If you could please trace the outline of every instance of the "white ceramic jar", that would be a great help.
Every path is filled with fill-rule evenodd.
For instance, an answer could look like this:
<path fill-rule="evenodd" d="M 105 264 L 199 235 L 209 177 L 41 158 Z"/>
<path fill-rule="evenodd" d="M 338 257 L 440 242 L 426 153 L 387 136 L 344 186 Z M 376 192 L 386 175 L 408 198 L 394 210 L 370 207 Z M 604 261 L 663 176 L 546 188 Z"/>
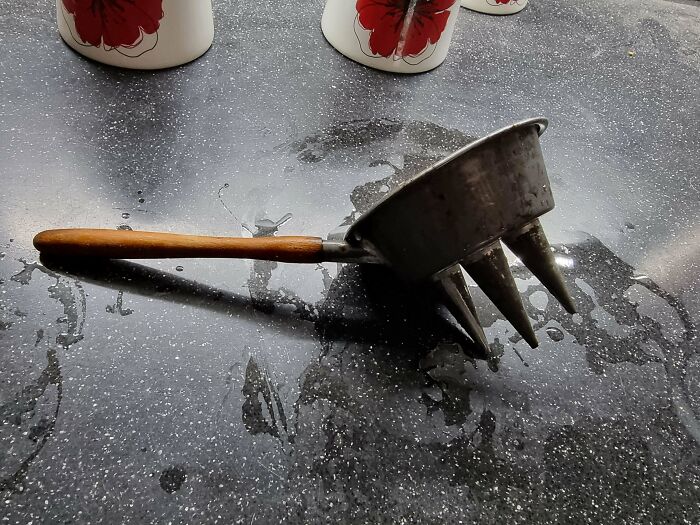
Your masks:
<path fill-rule="evenodd" d="M 471 10 L 494 15 L 503 15 L 514 14 L 524 9 L 528 2 L 528 0 L 461 0 L 461 4 L 462 6 Z"/>
<path fill-rule="evenodd" d="M 345 56 L 365 65 L 378 69 L 398 73 L 415 73 L 427 71 L 440 65 L 446 58 L 460 5 L 458 0 L 327 0 L 321 23 L 323 33 L 329 43 Z"/>
<path fill-rule="evenodd" d="M 138 69 L 156 69 L 176 66 L 193 60 L 208 50 L 213 41 L 214 29 L 211 0 L 103 0 L 99 2 L 92 0 L 57 0 L 57 17 L 59 33 L 65 42 L 76 51 L 89 58 L 115 66 Z"/>

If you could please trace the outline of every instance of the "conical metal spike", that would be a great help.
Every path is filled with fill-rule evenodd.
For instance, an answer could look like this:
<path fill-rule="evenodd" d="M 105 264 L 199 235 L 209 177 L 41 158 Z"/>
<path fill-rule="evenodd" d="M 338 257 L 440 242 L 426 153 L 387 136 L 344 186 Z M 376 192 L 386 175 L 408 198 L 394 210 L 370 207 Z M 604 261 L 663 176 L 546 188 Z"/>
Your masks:
<path fill-rule="evenodd" d="M 557 266 L 549 244 L 539 221 L 536 219 L 524 230 L 515 235 L 502 240 L 533 274 L 550 292 L 562 305 L 568 313 L 572 314 L 576 313 L 576 307 L 564 283 L 563 278 Z"/>
<path fill-rule="evenodd" d="M 475 313 L 474 304 L 469 293 L 466 283 L 459 267 L 455 266 L 446 271 L 435 283 L 441 295 L 445 305 L 458 323 L 468 334 L 472 339 L 483 351 L 487 357 L 493 357 L 483 330 Z"/>
<path fill-rule="evenodd" d="M 535 348 L 539 344 L 522 302 L 514 279 L 510 271 L 507 259 L 500 244 L 496 242 L 482 251 L 478 257 L 460 262 L 467 272 L 512 325 L 531 347 Z"/>
<path fill-rule="evenodd" d="M 461 269 L 458 265 L 451 267 L 447 276 L 454 284 L 457 290 L 461 294 L 462 298 L 467 305 L 474 318 L 480 323 L 474 302 L 468 289 L 468 285 L 465 279 Z"/>

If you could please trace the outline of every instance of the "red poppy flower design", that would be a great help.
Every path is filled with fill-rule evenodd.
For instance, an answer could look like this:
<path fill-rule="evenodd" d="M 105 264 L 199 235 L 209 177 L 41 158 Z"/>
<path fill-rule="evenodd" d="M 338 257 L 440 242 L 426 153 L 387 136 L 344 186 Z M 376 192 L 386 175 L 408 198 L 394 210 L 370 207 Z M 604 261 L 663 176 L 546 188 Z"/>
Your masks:
<path fill-rule="evenodd" d="M 102 45 L 106 48 L 113 48 L 122 47 L 131 48 L 140 44 L 143 39 L 144 34 L 155 34 L 159 28 L 160 22 L 163 16 L 162 0 L 62 0 L 65 10 L 74 17 L 76 31 L 82 43 L 98 47 Z"/>
<path fill-rule="evenodd" d="M 413 9 L 411 0 L 357 0 L 356 7 L 359 23 L 362 28 L 371 32 L 369 40 L 369 46 L 372 53 L 385 57 L 414 57 L 425 51 L 428 46 L 437 43 L 445 28 L 450 15 L 450 9 L 454 4 L 456 0 L 418 0 Z"/>

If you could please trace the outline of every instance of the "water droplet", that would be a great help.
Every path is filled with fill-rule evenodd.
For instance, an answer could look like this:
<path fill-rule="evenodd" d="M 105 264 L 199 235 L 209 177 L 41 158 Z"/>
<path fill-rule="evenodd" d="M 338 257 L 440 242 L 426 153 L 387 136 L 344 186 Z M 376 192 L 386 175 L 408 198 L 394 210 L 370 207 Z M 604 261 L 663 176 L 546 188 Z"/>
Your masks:
<path fill-rule="evenodd" d="M 187 474 L 185 470 L 179 467 L 171 467 L 162 472 L 159 478 L 159 482 L 162 489 L 167 493 L 171 494 L 181 489 L 182 485 L 187 481 Z"/>
<path fill-rule="evenodd" d="M 121 214 L 122 218 L 124 219 L 128 219 L 130 217 L 130 213 L 126 212 L 125 212 Z"/>
<path fill-rule="evenodd" d="M 528 298 L 530 303 L 536 308 L 541 311 L 545 311 L 548 304 L 548 297 L 546 293 L 538 290 L 532 293 Z"/>
<path fill-rule="evenodd" d="M 179 265 L 175 267 L 175 270 L 179 272 L 183 271 L 184 269 L 184 267 L 180 265 Z"/>
<path fill-rule="evenodd" d="M 545 330 L 550 339 L 556 342 L 558 342 L 564 339 L 564 333 L 560 330 L 557 328 L 553 327 L 549 327 Z"/>
<path fill-rule="evenodd" d="M 118 225 L 116 229 L 119 230 L 126 230 L 131 231 L 132 229 L 129 225 L 125 224 L 120 224 L 122 225 Z"/>

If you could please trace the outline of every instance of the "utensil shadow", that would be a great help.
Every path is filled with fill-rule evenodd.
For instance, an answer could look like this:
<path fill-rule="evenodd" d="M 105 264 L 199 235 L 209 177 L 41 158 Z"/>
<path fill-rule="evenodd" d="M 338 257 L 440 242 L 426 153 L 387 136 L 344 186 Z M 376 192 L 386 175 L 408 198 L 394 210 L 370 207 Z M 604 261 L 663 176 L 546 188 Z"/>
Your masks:
<path fill-rule="evenodd" d="M 343 265 L 318 302 L 312 303 L 295 296 L 289 297 L 290 292 L 285 290 L 285 301 L 262 305 L 260 300 L 178 276 L 131 261 L 122 260 L 57 258 L 43 255 L 39 260 L 48 269 L 83 282 L 126 292 L 136 295 L 207 310 L 216 313 L 262 321 L 293 337 L 299 337 L 295 326 L 300 322 L 312 322 L 317 336 L 324 343 L 335 341 L 365 345 L 381 345 L 391 354 L 418 359 L 442 342 L 459 343 L 468 355 L 478 358 L 485 358 L 479 349 L 445 312 L 438 299 L 428 287 L 407 283 L 398 279 L 389 268 L 376 265 Z M 274 298 L 280 294 L 269 294 Z"/>

